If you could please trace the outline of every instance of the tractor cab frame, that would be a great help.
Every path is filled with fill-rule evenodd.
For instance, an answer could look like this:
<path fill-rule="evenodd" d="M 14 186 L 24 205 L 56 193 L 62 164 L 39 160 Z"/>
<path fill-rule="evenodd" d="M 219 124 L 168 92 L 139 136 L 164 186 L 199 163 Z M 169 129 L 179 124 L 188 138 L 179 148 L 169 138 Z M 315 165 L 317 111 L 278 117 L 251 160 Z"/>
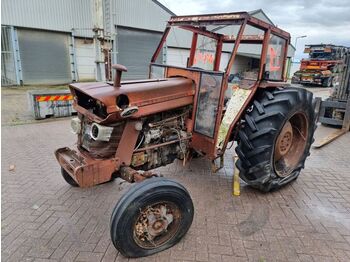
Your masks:
<path fill-rule="evenodd" d="M 233 13 L 205 15 L 173 16 L 169 21 L 158 46 L 151 60 L 149 78 L 168 78 L 181 76 L 192 79 L 196 86 L 193 108 L 192 122 L 193 132 L 191 145 L 195 149 L 206 154 L 211 159 L 215 159 L 223 155 L 231 136 L 233 130 L 245 109 L 258 88 L 285 86 L 285 70 L 288 48 L 290 41 L 290 34 L 274 26 L 256 18 L 245 12 Z M 186 67 L 173 66 L 156 63 L 169 37 L 169 33 L 174 28 L 188 31 L 192 33 L 192 40 Z M 255 75 L 243 78 L 238 85 L 231 84 L 230 78 L 241 45 L 256 45 L 260 45 L 260 51 L 257 71 Z M 240 109 L 236 112 L 233 119 L 231 110 L 230 122 L 223 126 L 222 121 L 228 108 L 225 99 L 239 105 Z M 208 50 L 199 47 L 199 37 L 211 39 L 215 46 L 208 56 Z M 227 96 L 227 89 L 233 89 L 233 93 L 239 89 L 248 90 L 244 95 L 244 100 L 240 95 L 240 102 Z M 231 45 L 230 55 L 226 65 L 222 65 L 223 47 L 226 43 Z M 197 66 L 196 60 L 203 60 L 211 62 L 209 68 L 201 68 Z M 225 33 L 225 29 L 233 25 L 235 29 Z M 245 34 L 246 31 L 259 32 L 255 34 Z M 202 117 L 200 116 L 207 111 L 213 112 Z M 205 89 L 211 90 L 210 95 L 206 94 Z M 249 26 L 252 30 L 247 30 Z"/>

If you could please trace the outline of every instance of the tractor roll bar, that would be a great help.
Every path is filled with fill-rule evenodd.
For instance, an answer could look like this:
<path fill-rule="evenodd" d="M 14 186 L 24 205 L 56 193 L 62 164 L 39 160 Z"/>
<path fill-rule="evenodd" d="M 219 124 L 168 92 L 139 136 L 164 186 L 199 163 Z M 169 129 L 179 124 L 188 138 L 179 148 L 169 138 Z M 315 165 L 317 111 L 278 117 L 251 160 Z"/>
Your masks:
<path fill-rule="evenodd" d="M 283 38 L 288 39 L 290 38 L 290 34 L 287 32 L 275 26 L 258 19 L 252 16 L 246 12 L 235 12 L 231 13 L 207 14 L 201 15 L 177 16 L 172 16 L 168 22 L 168 26 L 197 26 L 216 25 L 214 24 L 223 25 L 230 25 L 241 24 L 245 19 L 247 22 L 247 24 L 256 27 L 265 31 L 270 29 L 272 33 Z"/>

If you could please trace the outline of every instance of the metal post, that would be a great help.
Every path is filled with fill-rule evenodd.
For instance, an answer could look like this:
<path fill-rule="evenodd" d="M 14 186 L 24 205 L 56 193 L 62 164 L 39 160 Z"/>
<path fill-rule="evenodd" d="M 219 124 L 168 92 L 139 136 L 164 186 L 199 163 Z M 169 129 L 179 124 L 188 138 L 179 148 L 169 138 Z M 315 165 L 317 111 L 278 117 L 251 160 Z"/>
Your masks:
<path fill-rule="evenodd" d="M 193 66 L 194 62 L 195 55 L 197 46 L 198 37 L 198 33 L 196 33 L 194 32 L 192 36 L 192 41 L 191 45 L 190 54 L 187 66 L 189 67 Z"/>
<path fill-rule="evenodd" d="M 343 78 L 345 79 L 342 86 L 341 87 L 343 90 L 343 97 L 347 96 L 347 99 L 345 111 L 343 122 L 343 127 L 342 125 L 343 130 L 347 132 L 348 131 L 350 130 L 350 51 L 349 51 L 346 56 L 345 59 L 345 69 L 343 72 Z"/>
<path fill-rule="evenodd" d="M 19 48 L 18 40 L 17 29 L 13 26 L 10 27 L 11 37 L 11 43 L 13 52 L 14 60 L 15 71 L 16 79 L 16 84 L 19 85 L 23 85 L 23 79 L 21 62 Z"/>
<path fill-rule="evenodd" d="M 116 1 L 111 1 L 111 28 L 113 25 L 112 41 L 113 41 L 112 52 L 111 57 L 112 55 L 112 64 L 118 64 L 118 42 L 118 37 L 117 18 L 117 13 Z M 112 79 L 114 79 L 116 74 L 115 70 L 112 70 Z"/>
<path fill-rule="evenodd" d="M 97 81 L 102 81 L 102 74 L 100 57 L 100 43 L 98 39 L 98 29 L 95 29 L 94 32 L 94 37 L 95 51 L 95 55 L 96 71 L 95 76 Z"/>
<path fill-rule="evenodd" d="M 112 39 L 113 43 L 112 50 L 112 64 L 116 64 L 118 63 L 117 59 L 118 51 L 118 45 L 117 41 L 118 36 L 117 31 L 117 25 L 114 25 L 114 34 L 111 35 L 113 36 Z M 115 70 L 112 70 L 112 79 L 116 78 L 115 77 Z"/>
<path fill-rule="evenodd" d="M 234 171 L 232 185 L 232 195 L 235 196 L 240 196 L 240 181 L 239 170 L 236 165 L 237 162 L 239 158 L 237 157 L 239 156 L 235 156 L 233 157 L 234 165 Z"/>
<path fill-rule="evenodd" d="M 112 9 L 112 5 L 111 0 L 104 0 L 102 3 L 103 20 L 104 30 L 105 36 L 111 36 L 112 32 L 112 15 L 111 11 Z"/>
<path fill-rule="evenodd" d="M 344 130 L 344 132 L 348 132 L 350 129 L 350 94 L 347 100 L 345 111 L 343 122 L 342 130 Z"/>
<path fill-rule="evenodd" d="M 295 48 L 295 53 L 297 50 L 297 45 L 298 39 L 307 37 L 307 35 L 302 35 L 304 36 L 300 36 L 296 37 L 294 46 Z M 294 54 L 292 62 L 294 63 L 295 54 Z"/>
<path fill-rule="evenodd" d="M 101 44 L 100 39 L 104 39 L 104 32 L 103 34 L 104 22 L 103 18 L 104 16 L 103 11 L 104 3 L 103 5 L 103 0 L 93 0 L 91 1 L 92 5 L 92 13 L 93 29 L 94 35 L 95 55 L 96 71 L 95 76 L 97 81 L 103 81 L 105 80 L 104 59 L 102 59 L 101 50 Z"/>
<path fill-rule="evenodd" d="M 77 68 L 76 54 L 75 43 L 75 36 L 74 29 L 72 29 L 71 33 L 70 54 L 71 69 L 72 81 L 74 82 L 79 80 Z"/>
<path fill-rule="evenodd" d="M 217 43 L 216 49 L 216 53 L 214 65 L 214 69 L 212 70 L 216 71 L 219 71 L 220 67 L 221 54 L 222 50 L 223 43 L 222 38 L 220 38 Z"/>

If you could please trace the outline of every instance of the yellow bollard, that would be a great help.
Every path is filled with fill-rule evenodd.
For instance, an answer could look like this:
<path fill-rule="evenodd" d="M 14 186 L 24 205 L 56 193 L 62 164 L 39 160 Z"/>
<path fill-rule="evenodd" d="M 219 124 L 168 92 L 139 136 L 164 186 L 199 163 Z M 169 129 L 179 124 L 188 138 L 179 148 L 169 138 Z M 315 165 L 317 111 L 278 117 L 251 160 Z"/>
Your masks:
<path fill-rule="evenodd" d="M 233 193 L 232 191 L 233 196 L 240 196 L 240 184 L 239 171 L 237 167 L 236 166 L 236 161 L 238 160 L 238 156 L 234 156 L 233 158 L 234 162 L 234 169 L 233 182 L 232 187 L 233 185 Z"/>

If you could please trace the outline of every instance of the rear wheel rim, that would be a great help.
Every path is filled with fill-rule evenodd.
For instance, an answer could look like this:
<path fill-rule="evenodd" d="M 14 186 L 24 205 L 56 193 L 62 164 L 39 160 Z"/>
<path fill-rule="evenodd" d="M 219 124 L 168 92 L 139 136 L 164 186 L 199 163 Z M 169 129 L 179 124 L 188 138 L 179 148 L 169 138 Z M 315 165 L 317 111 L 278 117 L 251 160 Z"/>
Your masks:
<path fill-rule="evenodd" d="M 152 204 L 140 209 L 140 213 L 135 222 L 133 228 L 133 237 L 136 244 L 142 248 L 147 249 L 153 249 L 161 246 L 165 244 L 171 240 L 176 234 L 179 230 L 182 218 L 181 212 L 179 206 L 172 202 L 166 201 L 163 201 Z"/>
<path fill-rule="evenodd" d="M 275 171 L 278 176 L 283 178 L 289 176 L 298 166 L 304 154 L 308 136 L 308 122 L 305 113 L 301 112 L 298 112 L 293 115 L 286 121 L 279 134 L 276 140 L 274 152 L 274 159 L 273 157 Z"/>

